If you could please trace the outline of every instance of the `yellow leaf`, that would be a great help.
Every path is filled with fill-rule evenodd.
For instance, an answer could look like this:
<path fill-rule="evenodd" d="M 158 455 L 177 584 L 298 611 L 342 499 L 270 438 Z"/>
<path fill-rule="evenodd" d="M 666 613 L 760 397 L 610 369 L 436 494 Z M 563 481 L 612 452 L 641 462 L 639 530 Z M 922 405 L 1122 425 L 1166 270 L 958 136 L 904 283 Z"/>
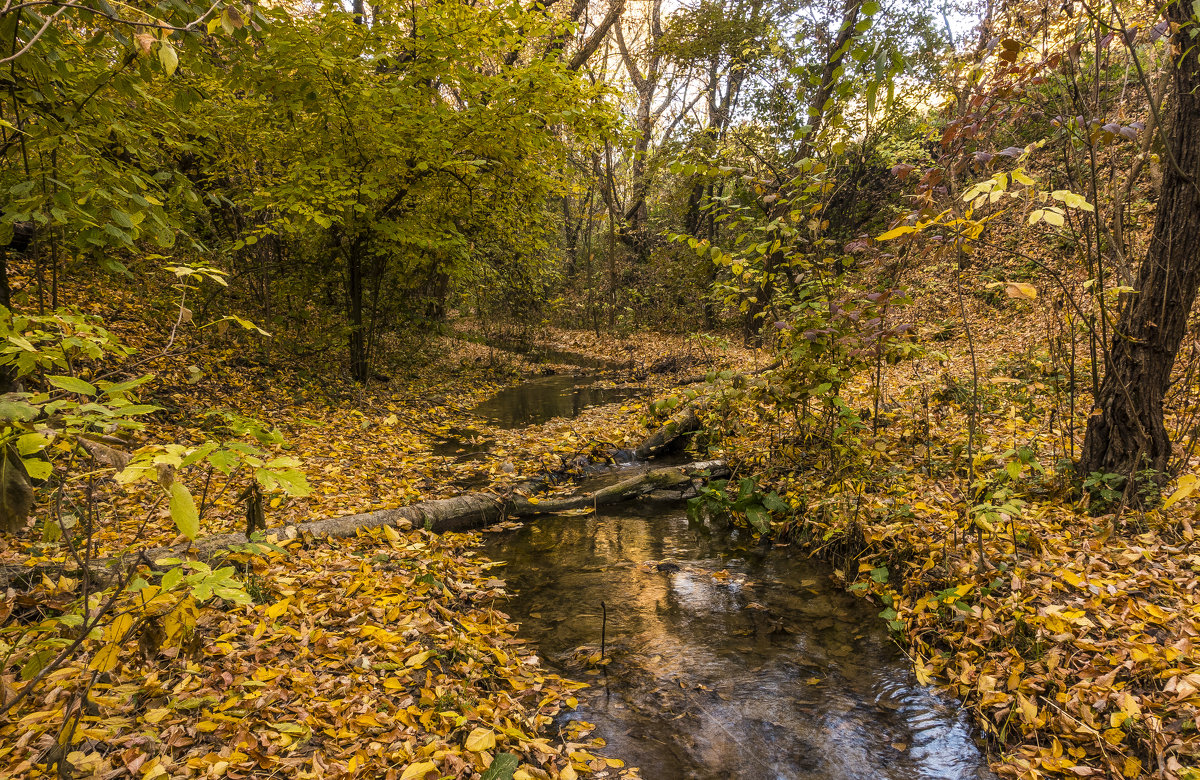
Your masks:
<path fill-rule="evenodd" d="M 284 598 L 284 599 L 271 605 L 266 608 L 265 613 L 267 617 L 273 620 L 284 614 L 287 610 L 290 598 Z"/>
<path fill-rule="evenodd" d="M 189 540 L 195 539 L 199 529 L 199 522 L 198 513 L 193 499 L 190 493 L 182 483 L 176 481 L 171 483 L 168 489 L 170 498 L 169 503 L 169 512 L 180 533 Z"/>
<path fill-rule="evenodd" d="M 146 712 L 143 718 L 144 721 L 149 723 L 156 724 L 169 715 L 172 711 L 168 708 L 156 708 Z"/>
<path fill-rule="evenodd" d="M 493 749 L 496 745 L 495 735 L 491 730 L 484 728 L 476 728 L 469 733 L 464 744 L 467 750 L 473 752 L 482 752 Z"/>
<path fill-rule="evenodd" d="M 1142 604 L 1142 610 L 1155 622 L 1163 623 L 1169 619 L 1169 614 L 1156 605 L 1151 603 Z"/>
<path fill-rule="evenodd" d="M 914 666 L 914 672 L 919 684 L 924 686 L 929 685 L 933 671 L 931 667 L 926 666 L 921 658 L 917 656 Z"/>
<path fill-rule="evenodd" d="M 100 649 L 93 658 L 89 666 L 93 670 L 101 673 L 110 671 L 115 668 L 120 657 L 120 645 L 115 642 L 109 642 Z"/>
<path fill-rule="evenodd" d="M 1127 757 L 1124 764 L 1123 773 L 1124 777 L 1129 778 L 1136 778 L 1142 776 L 1142 765 L 1139 759 L 1132 757 Z"/>
<path fill-rule="evenodd" d="M 913 226 L 900 226 L 888 231 L 876 238 L 877 241 L 883 241 L 890 240 L 915 231 L 918 229 Z"/>
<path fill-rule="evenodd" d="M 436 764 L 431 761 L 427 761 L 408 765 L 401 775 L 400 780 L 423 780 L 428 773 L 436 770 Z"/>
<path fill-rule="evenodd" d="M 435 654 L 433 650 L 428 650 L 416 654 L 408 659 L 405 663 L 406 668 L 412 668 L 424 663 Z"/>
<path fill-rule="evenodd" d="M 1182 476 L 1178 479 L 1177 488 L 1173 494 L 1163 503 L 1161 508 L 1164 510 L 1168 509 L 1176 503 L 1192 494 L 1200 483 L 1196 475 L 1188 473 Z"/>
<path fill-rule="evenodd" d="M 1022 719 L 1027 725 L 1036 725 L 1038 710 L 1037 706 L 1029 699 L 1019 692 L 1017 698 L 1021 713 Z"/>
<path fill-rule="evenodd" d="M 1037 289 L 1031 284 L 1023 282 L 1008 282 L 1005 287 L 1005 292 L 1011 298 L 1017 298 L 1031 300 L 1036 300 L 1037 296 Z"/>
<path fill-rule="evenodd" d="M 559 780 L 577 780 L 577 773 L 569 763 L 559 774 Z"/>
<path fill-rule="evenodd" d="M 1140 718 L 1142 713 L 1139 705 L 1134 697 L 1126 691 L 1121 698 L 1121 709 L 1130 716 L 1130 718 L 1135 720 Z"/>
<path fill-rule="evenodd" d="M 105 638 L 111 642 L 121 642 L 133 626 L 134 620 L 133 616 L 127 613 L 123 613 L 115 616 L 110 624 L 105 628 L 104 633 Z"/>

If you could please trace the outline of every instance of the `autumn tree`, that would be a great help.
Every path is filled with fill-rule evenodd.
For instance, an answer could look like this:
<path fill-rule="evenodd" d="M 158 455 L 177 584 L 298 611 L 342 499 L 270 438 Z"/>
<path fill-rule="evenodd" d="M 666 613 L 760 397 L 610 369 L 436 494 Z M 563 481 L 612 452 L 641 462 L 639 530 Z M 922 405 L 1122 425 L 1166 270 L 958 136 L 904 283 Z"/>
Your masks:
<path fill-rule="evenodd" d="M 1169 120 L 1160 124 L 1165 165 L 1156 216 L 1148 252 L 1139 269 L 1134 295 L 1128 296 L 1113 329 L 1104 378 L 1087 429 L 1080 461 L 1081 472 L 1131 476 L 1145 468 L 1163 471 L 1171 457 L 1171 443 L 1164 423 L 1163 400 L 1171 381 L 1171 373 L 1200 284 L 1200 57 L 1196 48 L 1197 19 L 1192 5 L 1176 0 L 1165 6 L 1165 17 L 1171 28 L 1174 92 Z"/>
<path fill-rule="evenodd" d="M 545 201 L 556 191 L 555 168 L 573 131 L 590 132 L 604 123 L 608 109 L 562 57 L 530 55 L 528 40 L 544 40 L 560 33 L 563 23 L 537 9 L 458 4 L 377 8 L 369 25 L 335 9 L 309 15 L 270 10 L 271 37 L 230 54 L 232 78 L 206 79 L 215 147 L 229 152 L 213 158 L 207 184 L 222 197 L 215 201 L 213 222 L 240 262 L 262 263 L 254 248 L 261 242 L 287 248 L 273 263 L 277 274 L 275 296 L 321 302 L 341 311 L 351 377 L 369 381 L 387 338 L 413 321 L 441 318 L 458 284 L 503 295 L 512 280 L 531 279 L 533 298 L 550 252 L 542 240 Z M 306 341 L 312 338 L 311 306 L 276 306 L 283 325 Z"/>
<path fill-rule="evenodd" d="M 721 129 L 730 139 L 709 159 L 708 174 L 718 185 L 703 208 L 710 222 L 719 216 L 729 224 L 735 213 L 740 229 L 723 238 L 710 228 L 696 232 L 695 238 L 728 249 L 731 242 L 756 249 L 729 266 L 733 274 L 715 279 L 719 295 L 738 315 L 745 340 L 759 343 L 764 322 L 788 308 L 774 305 L 778 291 L 793 292 L 807 277 L 795 263 L 803 255 L 818 258 L 832 249 L 827 230 L 830 226 L 825 210 L 833 195 L 851 183 L 834 172 L 846 164 L 850 150 L 865 146 L 886 117 L 909 110 L 895 100 L 894 79 L 928 67 L 921 54 L 941 47 L 939 36 L 930 26 L 928 9 L 920 5 L 904 6 L 904 14 L 883 14 L 880 3 L 854 1 L 803 5 L 794 17 L 773 20 L 779 34 L 770 40 L 770 49 L 778 53 L 764 59 L 744 82 L 746 109 L 753 118 Z M 747 234 L 746 208 L 757 212 L 752 234 Z M 704 229 L 700 219 L 688 223 Z M 875 29 L 881 17 L 890 21 Z M 714 257 L 727 257 L 714 248 Z M 715 172 L 728 168 L 733 174 Z"/>

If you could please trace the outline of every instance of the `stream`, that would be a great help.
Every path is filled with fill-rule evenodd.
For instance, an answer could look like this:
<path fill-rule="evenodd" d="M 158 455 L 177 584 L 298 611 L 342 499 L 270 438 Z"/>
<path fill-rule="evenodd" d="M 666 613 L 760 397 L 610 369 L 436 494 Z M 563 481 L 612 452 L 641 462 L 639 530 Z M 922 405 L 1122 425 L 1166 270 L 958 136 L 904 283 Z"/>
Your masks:
<path fill-rule="evenodd" d="M 543 423 L 557 417 L 574 418 L 587 408 L 636 398 L 645 391 L 639 388 L 616 388 L 595 386 L 596 376 L 561 374 L 534 378 L 503 390 L 478 405 L 472 412 L 501 428 L 514 429 Z"/>
<path fill-rule="evenodd" d="M 828 567 L 805 557 L 799 549 L 762 544 L 738 529 L 690 523 L 682 506 L 634 503 L 584 517 L 548 516 L 518 529 L 489 535 L 484 553 L 508 564 L 497 571 L 514 595 L 505 608 L 520 625 L 519 636 L 533 643 L 551 670 L 592 685 L 580 694 L 579 707 L 561 719 L 591 722 L 608 745 L 604 753 L 640 767 L 646 780 L 703 779 L 787 780 L 849 778 L 991 778 L 967 720 L 957 706 L 916 683 L 907 660 L 890 641 L 874 607 L 834 587 Z M 595 663 L 601 644 L 602 601 L 607 611 L 604 665 Z"/>

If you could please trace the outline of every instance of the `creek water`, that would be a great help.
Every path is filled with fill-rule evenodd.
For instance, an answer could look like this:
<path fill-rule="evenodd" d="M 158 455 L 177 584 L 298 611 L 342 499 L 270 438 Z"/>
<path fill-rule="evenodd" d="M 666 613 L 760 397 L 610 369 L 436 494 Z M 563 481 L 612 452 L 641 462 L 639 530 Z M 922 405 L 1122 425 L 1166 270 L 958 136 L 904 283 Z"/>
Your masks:
<path fill-rule="evenodd" d="M 633 503 L 585 517 L 547 516 L 525 527 L 492 535 L 485 542 L 485 554 L 508 565 L 498 571 L 514 594 L 506 609 L 520 624 L 519 635 L 536 646 L 550 669 L 592 685 L 580 695 L 580 706 L 563 718 L 591 722 L 608 744 L 603 753 L 640 767 L 646 780 L 700 779 L 785 780 L 872 778 L 966 780 L 992 777 L 959 708 L 916 683 L 907 661 L 889 639 L 875 608 L 833 586 L 828 567 L 804 557 L 799 549 L 761 544 L 739 529 L 690 523 L 682 507 Z M 601 645 L 603 601 L 606 666 L 593 663 Z"/>
<path fill-rule="evenodd" d="M 596 377 L 564 374 L 534 378 L 501 391 L 479 404 L 472 412 L 488 420 L 497 427 L 511 429 L 540 424 L 556 417 L 576 418 L 587 407 L 623 401 L 636 397 L 645 391 L 635 388 L 607 388 L 595 386 Z"/>

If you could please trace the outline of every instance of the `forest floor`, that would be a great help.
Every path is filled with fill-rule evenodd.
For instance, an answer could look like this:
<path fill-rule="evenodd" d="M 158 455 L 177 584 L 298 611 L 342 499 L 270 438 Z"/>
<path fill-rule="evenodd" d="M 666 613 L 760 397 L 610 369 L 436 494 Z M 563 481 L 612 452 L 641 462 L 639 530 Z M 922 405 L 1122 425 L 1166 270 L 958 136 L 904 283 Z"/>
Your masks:
<path fill-rule="evenodd" d="M 728 457 L 747 473 L 762 471 L 796 511 L 773 525 L 835 563 L 845 586 L 877 601 L 921 681 L 943 686 L 967 706 L 992 744 L 995 771 L 1019 777 L 1197 777 L 1196 711 L 1200 703 L 1200 554 L 1191 525 L 1195 503 L 1186 478 L 1167 511 L 1090 514 L 1070 493 L 1061 465 L 1081 436 L 1085 409 L 1066 414 L 1062 377 L 1037 347 L 1042 302 L 970 299 L 975 359 L 961 333 L 942 343 L 926 328 L 931 355 L 882 371 L 881 415 L 866 422 L 849 449 L 822 451 L 752 403 L 723 410 L 726 435 L 709 454 Z M 72 692 L 89 683 L 91 706 L 76 728 L 69 761 L 82 776 L 193 777 L 471 777 L 504 751 L 519 756 L 518 778 L 630 775 L 617 757 L 601 755 L 585 724 L 554 738 L 545 731 L 556 713 L 572 705 L 576 684 L 546 673 L 503 614 L 503 584 L 473 550 L 473 535 L 435 536 L 419 529 L 331 543 L 296 540 L 279 551 L 236 559 L 255 603 L 197 610 L 194 637 L 184 650 L 159 653 L 149 641 L 98 679 L 88 673 L 89 657 L 62 668 L 0 728 L 0 761 L 13 776 L 36 776 L 53 743 Z M 448 333 L 430 341 L 426 368 L 359 391 L 277 366 L 235 341 L 185 343 L 193 370 L 165 358 L 157 367 L 155 437 L 184 444 L 232 434 L 238 417 L 253 417 L 282 436 L 270 449 L 301 461 L 313 491 L 305 497 L 270 497 L 266 521 L 273 526 L 450 496 L 474 485 L 493 490 L 637 443 L 653 420 L 640 400 L 590 409 L 573 418 L 506 430 L 470 414 L 480 401 L 521 377 L 569 367 L 540 365 Z M 680 380 L 719 367 L 747 371 L 767 365 L 767 354 L 650 333 L 622 340 L 551 329 L 542 338 L 552 347 L 612 361 L 604 381 L 643 388 L 648 399 L 671 392 Z M 128 544 L 136 527 L 145 546 L 177 541 L 167 510 L 134 490 L 114 497 L 107 513 L 123 522 L 98 523 L 99 554 Z M 209 496 L 204 533 L 242 529 L 237 474 L 228 483 L 192 484 L 193 494 Z M 5 541 L 4 562 L 38 562 L 62 553 L 52 544 L 25 538 Z M 959 313 L 932 276 L 924 293 L 926 321 L 952 321 Z M 148 353 L 170 323 L 165 312 L 125 336 Z M 873 409 L 877 399 L 867 376 L 842 394 L 852 409 Z M 36 596 L 45 606 L 69 597 L 74 583 L 47 578 Z M 969 437 L 970 377 L 980 375 L 977 433 Z M 22 682 L 4 679 L 5 698 Z"/>
<path fill-rule="evenodd" d="M 474 551 L 477 535 L 386 531 L 333 542 L 300 539 L 266 553 L 232 555 L 254 604 L 189 605 L 191 616 L 165 615 L 161 628 L 169 636 L 178 617 L 195 621 L 184 646 L 161 648 L 149 637 L 97 680 L 90 672 L 95 655 L 85 654 L 58 670 L 0 726 L 0 763 L 9 777 L 43 776 L 73 694 L 88 687 L 89 710 L 73 729 L 74 748 L 64 759 L 79 777 L 401 777 L 471 777 L 507 750 L 521 759 L 516 778 L 637 775 L 615 758 L 593 755 L 602 740 L 587 739 L 587 724 L 551 736 L 546 729 L 580 686 L 546 672 L 502 612 L 504 585 Z M 173 349 L 188 358 L 153 357 L 173 314 L 133 316 L 121 336 L 140 348 L 157 378 L 146 398 L 163 407 L 148 430 L 128 441 L 129 450 L 155 442 L 197 445 L 210 438 L 236 438 L 252 419 L 264 450 L 301 463 L 312 491 L 304 496 L 267 495 L 266 520 L 271 527 L 448 497 L 472 489 L 499 493 L 533 476 L 571 471 L 634 445 L 645 435 L 645 401 L 585 409 L 579 415 L 513 428 L 500 427 L 470 412 L 482 399 L 532 376 L 580 371 L 572 365 L 539 362 L 450 333 L 428 339 L 420 373 L 363 388 L 278 368 L 278 361 L 231 339 L 226 345 L 181 334 Z M 548 331 L 542 338 L 553 348 L 605 362 L 597 382 L 653 397 L 681 377 L 719 368 L 752 368 L 756 356 L 740 349 L 714 356 L 686 339 L 664 336 L 616 341 L 587 333 Z M 152 483 L 136 489 L 106 491 L 96 524 L 94 556 L 184 542 Z M 189 490 L 202 504 L 202 534 L 243 530 L 246 520 L 239 492 L 249 480 L 246 473 L 187 476 Z M 0 563 L 41 564 L 63 559 L 63 545 L 30 535 L 3 538 Z M 70 602 L 78 581 L 52 576 L 9 610 L 51 611 Z M 7 676 L 0 701 L 16 695 L 24 681 Z"/>

